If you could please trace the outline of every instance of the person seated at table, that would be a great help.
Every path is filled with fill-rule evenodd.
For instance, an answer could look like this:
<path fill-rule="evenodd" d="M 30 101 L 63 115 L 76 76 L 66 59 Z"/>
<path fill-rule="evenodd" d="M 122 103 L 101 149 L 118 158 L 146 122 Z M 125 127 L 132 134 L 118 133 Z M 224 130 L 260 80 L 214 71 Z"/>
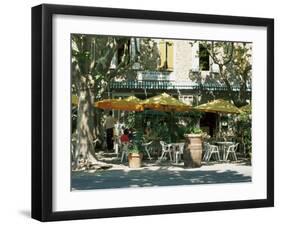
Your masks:
<path fill-rule="evenodd" d="M 130 141 L 129 136 L 129 132 L 128 129 L 125 129 L 124 132 L 120 138 L 122 144 L 125 143 L 131 142 Z"/>
<path fill-rule="evenodd" d="M 129 135 L 128 137 L 129 132 L 128 129 L 125 129 L 123 134 L 122 134 L 120 138 L 121 144 L 121 154 L 122 152 L 121 159 L 121 163 L 123 160 L 125 155 L 125 159 L 127 159 L 128 155 L 128 149 L 130 144 Z"/>

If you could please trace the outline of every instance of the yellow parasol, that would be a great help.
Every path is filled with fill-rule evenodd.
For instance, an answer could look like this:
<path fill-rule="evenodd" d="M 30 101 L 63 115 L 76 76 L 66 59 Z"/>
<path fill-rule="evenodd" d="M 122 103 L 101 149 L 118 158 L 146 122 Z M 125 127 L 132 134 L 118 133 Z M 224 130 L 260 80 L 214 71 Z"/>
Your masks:
<path fill-rule="evenodd" d="M 144 107 L 145 108 L 146 108 L 159 111 L 172 111 L 183 112 L 188 110 L 191 109 L 191 105 L 188 105 L 167 94 L 168 93 L 162 93 L 162 94 L 149 98 L 141 102 Z"/>
<path fill-rule="evenodd" d="M 99 101 L 95 103 L 95 107 L 103 109 L 121 110 L 126 111 L 143 111 L 143 107 L 141 103 L 141 100 L 133 96 L 131 96 L 124 99 L 107 99 Z"/>
<path fill-rule="evenodd" d="M 235 114 L 240 114 L 242 111 L 234 105 L 229 102 L 222 99 L 218 99 L 211 102 L 200 105 L 194 108 L 196 110 L 202 111 L 205 112 L 218 113 Z"/>

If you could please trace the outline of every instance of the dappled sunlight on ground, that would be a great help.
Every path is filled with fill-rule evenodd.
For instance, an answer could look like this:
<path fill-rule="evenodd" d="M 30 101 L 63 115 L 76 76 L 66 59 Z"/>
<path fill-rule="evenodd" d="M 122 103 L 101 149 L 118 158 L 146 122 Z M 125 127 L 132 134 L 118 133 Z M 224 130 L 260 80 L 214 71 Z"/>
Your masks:
<path fill-rule="evenodd" d="M 228 163 L 222 163 L 204 164 L 199 168 L 188 169 L 184 168 L 183 163 L 177 164 L 173 164 L 169 161 L 165 161 L 157 164 L 155 160 L 149 161 L 144 161 L 143 167 L 138 169 L 132 169 L 128 167 L 127 163 L 120 164 L 120 161 L 112 156 L 111 160 L 107 159 L 108 163 L 111 163 L 113 167 L 109 169 L 105 170 L 80 171 L 72 172 L 72 190 L 104 189 L 115 188 L 143 187 L 160 186 L 190 185 L 195 184 L 204 184 L 227 183 L 250 182 L 252 181 L 251 172 L 251 166 L 243 163 L 244 162 Z"/>

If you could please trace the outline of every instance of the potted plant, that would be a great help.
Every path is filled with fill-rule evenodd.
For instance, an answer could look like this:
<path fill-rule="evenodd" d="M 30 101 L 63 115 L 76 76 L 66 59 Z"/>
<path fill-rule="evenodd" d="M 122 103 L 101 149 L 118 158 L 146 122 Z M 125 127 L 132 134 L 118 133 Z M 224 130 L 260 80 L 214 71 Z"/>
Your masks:
<path fill-rule="evenodd" d="M 128 153 L 128 157 L 129 167 L 132 168 L 140 168 L 142 164 L 143 152 L 143 148 L 141 145 L 142 138 L 142 134 L 138 132 L 136 134 L 133 142 L 132 145 L 129 146 Z"/>
<path fill-rule="evenodd" d="M 140 168 L 142 164 L 143 153 L 136 144 L 132 144 L 129 148 L 128 153 L 128 157 L 129 167 L 132 168 Z"/>
<path fill-rule="evenodd" d="M 183 154 L 184 166 L 188 168 L 194 168 L 199 167 L 201 166 L 202 154 L 203 150 L 202 149 L 202 130 L 199 128 L 198 123 L 194 122 L 196 121 L 191 121 L 187 127 L 184 135 L 185 137 L 185 148 Z"/>

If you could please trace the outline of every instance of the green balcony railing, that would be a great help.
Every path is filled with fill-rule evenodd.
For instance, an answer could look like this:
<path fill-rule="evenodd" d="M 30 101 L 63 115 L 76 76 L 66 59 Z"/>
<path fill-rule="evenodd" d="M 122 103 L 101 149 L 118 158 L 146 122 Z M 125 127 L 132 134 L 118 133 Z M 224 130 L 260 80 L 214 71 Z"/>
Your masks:
<path fill-rule="evenodd" d="M 180 84 L 170 80 L 133 80 L 129 81 L 119 81 L 121 82 L 114 81 L 110 83 L 110 88 L 113 89 L 154 89 L 163 90 L 174 89 L 185 90 L 189 89 L 191 90 L 202 89 L 216 91 L 227 91 L 227 87 L 223 85 L 210 83 L 205 83 L 201 85 L 191 82 L 190 84 L 184 83 Z M 233 90 L 239 90 L 240 86 L 232 86 Z M 251 91 L 251 87 L 249 87 L 247 91 Z"/>

